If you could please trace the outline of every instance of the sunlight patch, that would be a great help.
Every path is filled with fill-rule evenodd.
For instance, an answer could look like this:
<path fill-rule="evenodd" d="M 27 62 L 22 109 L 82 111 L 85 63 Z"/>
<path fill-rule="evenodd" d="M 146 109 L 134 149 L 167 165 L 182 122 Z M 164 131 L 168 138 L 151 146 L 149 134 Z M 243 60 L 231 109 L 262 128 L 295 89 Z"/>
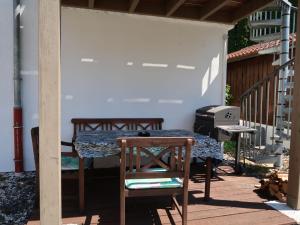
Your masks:
<path fill-rule="evenodd" d="M 277 201 L 269 201 L 264 203 L 271 207 L 275 209 L 285 215 L 289 217 L 290 218 L 294 219 L 299 225 L 300 221 L 300 210 L 294 210 L 289 207 L 288 207 L 286 203 L 284 203 Z"/>
<path fill-rule="evenodd" d="M 195 66 L 181 65 L 179 64 L 175 67 L 179 69 L 191 70 L 195 70 L 197 68 Z"/>
<path fill-rule="evenodd" d="M 167 68 L 168 66 L 168 64 L 164 64 L 152 63 L 143 63 L 142 66 L 145 67 L 154 67 L 163 68 Z"/>

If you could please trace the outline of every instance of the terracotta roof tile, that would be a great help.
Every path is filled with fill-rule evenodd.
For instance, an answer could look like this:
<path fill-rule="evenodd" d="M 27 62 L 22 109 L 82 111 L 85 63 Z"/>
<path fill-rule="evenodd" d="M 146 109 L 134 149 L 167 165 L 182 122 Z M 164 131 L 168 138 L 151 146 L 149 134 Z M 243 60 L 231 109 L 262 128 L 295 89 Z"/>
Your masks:
<path fill-rule="evenodd" d="M 258 55 L 259 51 L 268 49 L 279 46 L 280 44 L 280 40 L 272 40 L 274 41 L 270 41 L 257 44 L 247 47 L 235 52 L 228 54 L 228 62 L 233 61 L 238 61 L 246 58 L 253 57 L 257 55 Z M 292 43 L 292 39 L 293 37 L 291 34 L 290 36 L 290 40 Z M 296 41 L 296 36 L 294 36 L 294 41 Z"/>

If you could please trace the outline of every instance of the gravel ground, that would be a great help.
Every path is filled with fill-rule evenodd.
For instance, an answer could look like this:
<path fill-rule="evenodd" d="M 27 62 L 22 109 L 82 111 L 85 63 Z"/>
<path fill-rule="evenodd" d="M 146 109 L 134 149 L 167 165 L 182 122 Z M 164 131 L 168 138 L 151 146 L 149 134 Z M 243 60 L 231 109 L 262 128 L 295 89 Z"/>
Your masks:
<path fill-rule="evenodd" d="M 283 163 L 282 168 L 278 169 L 279 168 L 274 168 L 272 164 L 257 164 L 246 160 L 246 167 L 241 169 L 243 169 L 244 176 L 245 175 L 254 176 L 259 178 L 263 178 L 269 174 L 275 171 L 283 172 L 284 173 L 288 173 L 289 167 L 289 156 L 288 154 L 284 154 L 283 157 Z M 224 161 L 221 163 L 224 165 L 229 165 L 233 167 L 234 167 L 234 157 L 233 157 L 229 154 L 224 154 Z"/>
<path fill-rule="evenodd" d="M 35 195 L 35 176 L 33 172 L 27 172 L 17 176 L 16 177 L 15 173 L 0 173 L 0 225 L 25 225 L 32 211 L 34 205 Z"/>

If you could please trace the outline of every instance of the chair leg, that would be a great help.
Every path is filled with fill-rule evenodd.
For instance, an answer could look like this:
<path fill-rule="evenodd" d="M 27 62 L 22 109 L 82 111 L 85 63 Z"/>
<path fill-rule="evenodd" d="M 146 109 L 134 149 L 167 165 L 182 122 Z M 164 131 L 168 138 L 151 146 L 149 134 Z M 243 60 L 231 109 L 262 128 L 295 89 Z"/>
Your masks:
<path fill-rule="evenodd" d="M 176 206 L 174 202 L 173 198 L 175 198 L 175 195 L 172 195 L 171 198 L 171 209 L 174 210 L 175 210 Z"/>
<path fill-rule="evenodd" d="M 40 197 L 39 182 L 39 177 L 40 176 L 36 175 L 35 182 L 35 207 L 39 208 L 40 204 Z"/>
<path fill-rule="evenodd" d="M 187 225 L 187 215 L 188 199 L 188 189 L 186 188 L 185 187 L 183 196 L 182 211 L 182 225 Z"/>
<path fill-rule="evenodd" d="M 125 197 L 124 193 L 125 192 L 121 193 L 120 198 L 120 225 L 125 225 Z"/>

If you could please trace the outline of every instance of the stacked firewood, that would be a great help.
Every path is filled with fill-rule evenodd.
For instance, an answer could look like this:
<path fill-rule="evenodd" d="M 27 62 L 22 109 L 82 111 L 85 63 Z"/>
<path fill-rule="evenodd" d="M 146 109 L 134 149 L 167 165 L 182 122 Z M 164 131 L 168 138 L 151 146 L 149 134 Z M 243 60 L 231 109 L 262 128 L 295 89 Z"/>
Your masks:
<path fill-rule="evenodd" d="M 288 185 L 288 174 L 286 173 L 281 173 L 276 171 L 276 172 L 271 173 L 266 179 L 262 179 L 260 182 L 261 186 L 260 187 L 261 190 L 272 197 L 274 197 L 278 199 L 278 200 L 282 202 L 286 202 L 286 198 Z"/>

